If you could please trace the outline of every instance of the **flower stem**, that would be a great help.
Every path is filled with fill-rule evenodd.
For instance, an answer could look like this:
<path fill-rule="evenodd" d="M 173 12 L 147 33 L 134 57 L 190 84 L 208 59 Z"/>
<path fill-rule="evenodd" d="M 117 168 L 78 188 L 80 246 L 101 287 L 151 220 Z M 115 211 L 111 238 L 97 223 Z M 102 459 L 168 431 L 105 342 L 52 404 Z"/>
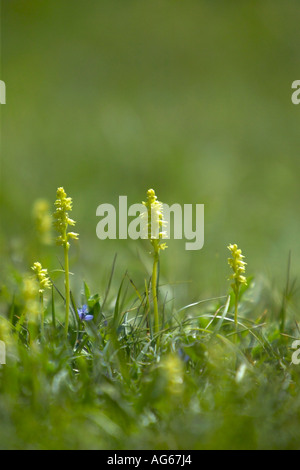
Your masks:
<path fill-rule="evenodd" d="M 69 318 L 70 298 L 69 277 L 69 260 L 68 255 L 69 247 L 68 243 L 64 243 L 64 251 L 65 271 L 65 305 L 66 309 L 65 316 L 65 337 L 67 340 L 69 322 Z"/>
<path fill-rule="evenodd" d="M 235 307 L 234 320 L 236 329 L 237 329 L 238 319 L 238 310 L 239 292 L 239 286 L 236 282 L 235 295 Z"/>
<path fill-rule="evenodd" d="M 235 301 L 234 314 L 235 332 L 234 338 L 234 342 L 237 343 L 238 336 L 237 332 L 238 328 L 238 311 L 239 293 L 239 285 L 237 282 L 234 290 L 235 294 Z"/>
<path fill-rule="evenodd" d="M 152 295 L 153 299 L 154 319 L 154 332 L 155 334 L 159 332 L 159 317 L 158 310 L 157 289 L 157 272 L 159 257 L 158 253 L 155 253 L 154 256 L 153 268 L 152 277 Z"/>
<path fill-rule="evenodd" d="M 237 330 L 238 318 L 238 299 L 236 296 L 235 301 L 235 310 L 234 317 L 235 327 Z"/>
<path fill-rule="evenodd" d="M 41 293 L 40 296 L 41 312 L 41 336 L 43 340 L 44 338 L 44 304 L 43 293 Z"/>

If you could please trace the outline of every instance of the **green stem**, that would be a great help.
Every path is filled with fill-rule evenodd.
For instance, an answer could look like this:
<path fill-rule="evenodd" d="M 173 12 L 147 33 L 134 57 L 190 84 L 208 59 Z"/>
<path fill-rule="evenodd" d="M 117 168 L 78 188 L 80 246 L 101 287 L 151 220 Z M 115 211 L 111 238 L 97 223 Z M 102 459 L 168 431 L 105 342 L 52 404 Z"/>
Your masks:
<path fill-rule="evenodd" d="M 159 331 L 159 317 L 158 310 L 157 289 L 157 270 L 158 266 L 159 256 L 157 252 L 155 252 L 154 257 L 153 269 L 152 278 L 152 295 L 153 299 L 154 319 L 154 333 L 158 333 Z"/>
<path fill-rule="evenodd" d="M 236 333 L 237 333 L 238 323 L 238 310 L 239 292 L 239 284 L 236 284 L 235 293 L 235 305 L 234 318 Z M 237 334 L 235 336 L 235 340 L 237 340 Z"/>
<path fill-rule="evenodd" d="M 52 283 L 52 322 L 54 330 L 56 329 L 56 318 L 55 311 L 54 294 L 54 287 Z"/>
<path fill-rule="evenodd" d="M 236 295 L 235 302 L 235 310 L 234 319 L 236 328 L 237 328 L 238 316 L 238 298 Z"/>
<path fill-rule="evenodd" d="M 41 293 L 40 296 L 41 312 L 41 337 L 43 340 L 44 336 L 44 304 L 43 293 Z"/>
<path fill-rule="evenodd" d="M 68 256 L 69 246 L 67 241 L 64 245 L 64 251 L 65 271 L 65 304 L 66 308 L 65 321 L 65 337 L 67 340 L 69 321 L 69 317 L 70 301 L 70 297 L 69 276 L 69 260 Z"/>

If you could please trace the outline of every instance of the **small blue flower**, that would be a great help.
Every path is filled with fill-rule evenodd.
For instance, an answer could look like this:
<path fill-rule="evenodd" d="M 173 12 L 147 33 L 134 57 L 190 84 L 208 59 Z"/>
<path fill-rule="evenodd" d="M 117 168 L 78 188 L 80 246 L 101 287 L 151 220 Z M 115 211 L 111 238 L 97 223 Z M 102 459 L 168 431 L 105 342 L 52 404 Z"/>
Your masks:
<path fill-rule="evenodd" d="M 78 311 L 78 315 L 80 320 L 83 321 L 91 321 L 93 319 L 93 315 L 88 314 L 88 308 L 86 304 L 82 306 L 82 308 L 77 309 Z"/>
<path fill-rule="evenodd" d="M 182 348 L 179 348 L 178 353 L 181 358 L 184 362 L 188 362 L 190 360 L 190 356 L 187 354 L 185 352 Z"/>

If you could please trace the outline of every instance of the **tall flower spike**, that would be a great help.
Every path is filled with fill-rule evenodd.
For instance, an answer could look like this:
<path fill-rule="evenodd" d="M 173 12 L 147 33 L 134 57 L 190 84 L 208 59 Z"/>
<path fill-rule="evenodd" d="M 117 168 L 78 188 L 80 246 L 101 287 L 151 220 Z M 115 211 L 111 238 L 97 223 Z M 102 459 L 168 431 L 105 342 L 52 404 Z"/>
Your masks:
<path fill-rule="evenodd" d="M 149 189 L 147 192 L 147 202 L 143 202 L 143 204 L 147 209 L 142 216 L 147 217 L 147 224 L 148 236 L 153 248 L 153 256 L 154 258 L 153 263 L 152 278 L 151 282 L 153 303 L 154 323 L 154 332 L 159 334 L 159 324 L 158 301 L 157 291 L 158 277 L 159 253 L 167 247 L 166 243 L 162 243 L 162 239 L 166 237 L 166 233 L 162 230 L 166 223 L 163 218 L 162 204 L 157 198 L 153 189 Z"/>
<path fill-rule="evenodd" d="M 54 226 L 57 231 L 59 235 L 56 240 L 58 245 L 62 245 L 64 250 L 65 272 L 65 306 L 66 310 L 65 321 L 65 339 L 67 339 L 68 331 L 69 320 L 70 298 L 69 267 L 69 260 L 68 253 L 70 245 L 69 240 L 72 239 L 78 239 L 78 234 L 73 232 L 68 232 L 68 226 L 75 226 L 75 221 L 69 217 L 69 213 L 72 209 L 72 199 L 66 195 L 63 187 L 59 187 L 57 190 L 57 198 L 55 202 L 56 210 L 54 214 Z"/>
<path fill-rule="evenodd" d="M 245 275 L 244 277 L 246 263 L 243 261 L 244 257 L 241 250 L 236 244 L 231 244 L 227 247 L 231 251 L 232 258 L 228 258 L 228 264 L 232 268 L 233 274 L 229 277 L 234 281 L 231 286 L 235 295 L 235 324 L 237 325 L 238 308 L 239 292 L 240 287 L 242 284 L 247 285 L 247 281 Z"/>
<path fill-rule="evenodd" d="M 78 239 L 78 233 L 71 232 L 67 232 L 68 225 L 74 226 L 76 222 L 73 219 L 69 218 L 69 214 L 68 212 L 72 210 L 72 198 L 67 196 L 62 186 L 57 189 L 57 198 L 55 204 L 56 210 L 54 214 L 54 226 L 59 235 L 56 239 L 57 244 L 62 246 L 66 245 L 69 246 L 69 239 Z"/>

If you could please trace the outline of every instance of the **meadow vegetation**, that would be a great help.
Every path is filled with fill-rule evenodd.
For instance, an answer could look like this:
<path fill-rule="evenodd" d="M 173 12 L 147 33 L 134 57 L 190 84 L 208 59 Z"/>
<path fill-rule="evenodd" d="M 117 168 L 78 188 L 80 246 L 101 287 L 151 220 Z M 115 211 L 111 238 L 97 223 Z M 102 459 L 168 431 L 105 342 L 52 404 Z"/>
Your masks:
<path fill-rule="evenodd" d="M 0 448 L 51 449 L 184 449 L 253 448 L 292 449 L 300 447 L 300 365 L 292 362 L 294 341 L 300 338 L 299 243 L 300 106 L 290 100 L 297 91 L 292 84 L 299 80 L 300 20 L 299 0 L 268 0 L 235 2 L 203 0 L 178 1 L 170 0 L 88 0 L 65 0 L 42 2 L 38 0 L 0 0 L 1 29 L 0 72 L 2 99 L 5 84 L 6 105 L 1 104 L 0 205 L 0 340 L 6 344 L 6 365 L 0 365 Z M 147 188 L 154 188 L 162 204 L 205 205 L 204 246 L 200 231 L 197 244 L 178 239 L 165 240 L 99 239 L 97 208 L 121 203 L 150 203 Z"/>
<path fill-rule="evenodd" d="M 169 250 L 161 254 L 165 248 L 162 206 L 152 189 L 148 191 L 146 205 L 149 225 L 149 240 L 143 241 L 152 248 L 153 268 L 151 275 L 141 272 L 139 278 L 132 279 L 129 268 L 120 280 L 118 289 L 112 288 L 115 259 L 105 289 L 95 293 L 89 289 L 89 280 L 80 279 L 81 289 L 71 287 L 76 274 L 69 271 L 69 251 L 74 243 L 81 243 L 79 234 L 67 230 L 76 223 L 70 216 L 72 200 L 62 188 L 58 188 L 53 218 L 57 244 L 63 248 L 63 260 L 55 271 L 50 271 L 37 260 L 24 274 L 10 269 L 9 282 L 2 286 L 0 337 L 6 346 L 6 364 L 0 368 L 0 447 L 19 449 L 179 449 L 299 448 L 300 397 L 297 391 L 300 383 L 300 368 L 291 362 L 291 341 L 300 335 L 292 306 L 294 285 L 289 278 L 283 294 L 280 315 L 274 319 L 271 292 L 267 309 L 261 283 L 245 275 L 246 265 L 241 249 L 235 244 L 229 244 L 228 291 L 220 298 L 205 299 L 177 308 L 160 289 L 159 267 Z M 46 248 L 52 239 L 49 206 L 40 199 L 34 206 L 36 244 L 33 249 L 37 252 Z M 151 216 L 157 218 L 160 228 L 158 238 L 151 236 Z"/>

